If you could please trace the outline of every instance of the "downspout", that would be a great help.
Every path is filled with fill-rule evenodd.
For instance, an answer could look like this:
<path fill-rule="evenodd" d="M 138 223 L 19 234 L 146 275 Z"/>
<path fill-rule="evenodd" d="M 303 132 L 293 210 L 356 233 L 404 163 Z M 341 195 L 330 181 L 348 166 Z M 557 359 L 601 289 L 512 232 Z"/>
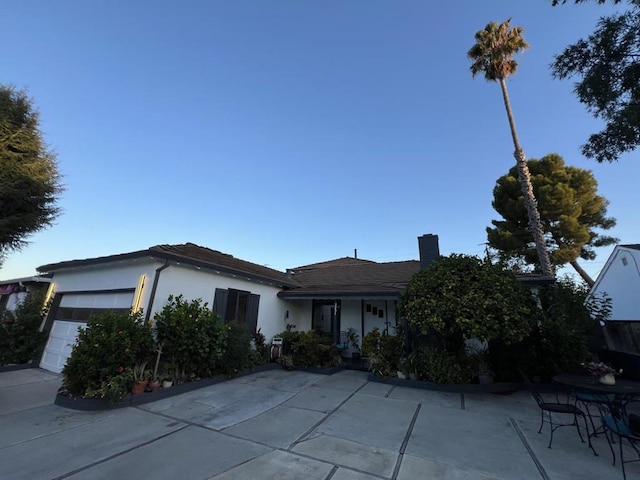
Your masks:
<path fill-rule="evenodd" d="M 169 267 L 169 260 L 166 260 L 164 265 L 161 266 L 156 269 L 152 287 L 148 304 L 148 308 L 146 309 L 145 320 L 145 324 L 150 320 L 151 312 L 154 301 L 158 283 L 159 281 L 160 273 L 165 269 Z"/>

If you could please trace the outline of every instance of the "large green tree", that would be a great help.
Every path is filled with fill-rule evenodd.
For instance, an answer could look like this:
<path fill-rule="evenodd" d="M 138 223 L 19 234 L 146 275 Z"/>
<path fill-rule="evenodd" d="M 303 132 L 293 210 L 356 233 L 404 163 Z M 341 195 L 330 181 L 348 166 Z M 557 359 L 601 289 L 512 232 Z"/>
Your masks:
<path fill-rule="evenodd" d="M 596 257 L 595 248 L 616 243 L 618 239 L 598 233 L 597 229 L 608 230 L 616 224 L 615 219 L 607 216 L 608 201 L 597 193 L 597 182 L 591 171 L 566 165 L 562 157 L 556 154 L 549 154 L 539 160 L 530 159 L 528 163 L 532 178 L 532 184 L 538 203 L 538 210 L 546 232 L 549 232 L 550 251 L 550 260 L 556 267 L 569 263 L 590 286 L 594 282 L 578 263 L 576 259 L 592 260 Z M 530 264 L 538 264 L 537 252 L 533 245 L 533 238 L 527 227 L 527 213 L 523 197 L 518 184 L 516 167 L 510 169 L 509 173 L 499 178 L 494 189 L 492 206 L 502 216 L 503 220 L 492 220 L 493 228 L 487 227 L 488 241 L 490 246 L 500 251 L 503 257 L 518 257 Z"/>
<path fill-rule="evenodd" d="M 52 225 L 60 211 L 56 201 L 62 190 L 55 154 L 47 147 L 39 127 L 39 112 L 35 109 L 32 101 L 25 92 L 12 87 L 0 85 L 0 262 L 9 252 L 19 250 L 25 246 L 30 235 Z"/>
<path fill-rule="evenodd" d="M 504 269 L 499 265 L 472 256 L 452 254 L 433 263 L 413 277 L 402 295 L 399 307 L 400 316 L 406 318 L 408 326 L 412 332 L 427 336 L 434 335 L 439 339 L 446 351 L 459 355 L 465 348 L 464 338 L 474 338 L 484 341 L 518 342 L 527 336 L 536 323 L 539 313 L 536 302 L 529 289 L 517 280 L 514 273 Z"/>
<path fill-rule="evenodd" d="M 478 74 L 483 74 L 487 81 L 499 82 L 501 88 L 515 150 L 514 152 L 520 185 L 528 214 L 528 225 L 534 239 L 542 272 L 546 275 L 553 275 L 553 269 L 546 248 L 544 232 L 537 207 L 537 203 L 531 183 L 529 170 L 524 152 L 520 144 L 506 85 L 506 79 L 515 73 L 517 66 L 514 55 L 530 47 L 522 36 L 523 29 L 519 27 L 510 27 L 510 19 L 500 24 L 493 22 L 488 23 L 486 27 L 475 34 L 476 44 L 466 53 L 472 64 L 470 68 L 474 78 Z"/>
<path fill-rule="evenodd" d="M 640 0 L 628 0 L 629 10 L 603 17 L 598 21 L 595 31 L 586 39 L 582 39 L 567 47 L 561 54 L 556 56 L 551 65 L 553 76 L 560 79 L 578 77 L 574 90 L 577 97 L 595 117 L 603 120 L 605 124 L 604 129 L 590 136 L 586 144 L 582 146 L 583 154 L 600 162 L 617 160 L 622 154 L 636 150 L 640 144 Z M 553 4 L 566 3 L 566 1 L 554 0 Z M 587 0 L 575 0 L 575 3 L 582 3 Z M 597 0 L 598 3 L 606 3 L 606 0 Z M 612 3 L 621 3 L 620 0 L 612 0 Z"/>

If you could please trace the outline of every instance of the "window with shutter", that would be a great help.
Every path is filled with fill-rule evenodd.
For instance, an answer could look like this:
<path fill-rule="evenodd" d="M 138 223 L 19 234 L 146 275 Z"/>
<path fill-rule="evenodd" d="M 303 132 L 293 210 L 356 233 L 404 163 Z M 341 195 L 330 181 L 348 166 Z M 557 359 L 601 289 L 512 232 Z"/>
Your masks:
<path fill-rule="evenodd" d="M 215 293 L 213 310 L 227 323 L 234 322 L 245 326 L 249 334 L 254 334 L 257 329 L 257 321 L 260 295 L 249 293 L 251 292 L 232 289 L 225 290 L 217 288 Z"/>

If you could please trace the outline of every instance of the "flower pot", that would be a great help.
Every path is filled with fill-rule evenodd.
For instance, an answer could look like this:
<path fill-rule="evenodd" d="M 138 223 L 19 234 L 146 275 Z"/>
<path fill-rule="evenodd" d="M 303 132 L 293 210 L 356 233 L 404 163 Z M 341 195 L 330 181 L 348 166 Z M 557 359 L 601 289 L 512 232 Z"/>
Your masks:
<path fill-rule="evenodd" d="M 172 386 L 173 385 L 173 381 L 171 380 L 163 380 L 162 383 L 162 387 L 164 388 L 168 388 Z"/>
<path fill-rule="evenodd" d="M 405 374 L 402 371 L 398 370 L 397 373 L 397 378 L 400 379 L 405 379 L 407 378 Z"/>
<path fill-rule="evenodd" d="M 162 384 L 159 380 L 156 380 L 149 382 L 149 387 L 150 387 L 152 391 L 154 391 L 158 389 L 162 386 Z"/>
<path fill-rule="evenodd" d="M 613 385 L 616 383 L 615 376 L 612 374 L 607 374 L 600 377 L 599 378 L 599 382 L 606 385 Z"/>
<path fill-rule="evenodd" d="M 144 393 L 146 387 L 148 383 L 147 379 L 146 381 L 137 382 L 133 384 L 131 393 L 135 395 Z"/>
<path fill-rule="evenodd" d="M 479 379 L 479 384 L 489 384 L 493 383 L 493 378 L 490 374 L 486 373 L 480 373 L 478 377 Z"/>

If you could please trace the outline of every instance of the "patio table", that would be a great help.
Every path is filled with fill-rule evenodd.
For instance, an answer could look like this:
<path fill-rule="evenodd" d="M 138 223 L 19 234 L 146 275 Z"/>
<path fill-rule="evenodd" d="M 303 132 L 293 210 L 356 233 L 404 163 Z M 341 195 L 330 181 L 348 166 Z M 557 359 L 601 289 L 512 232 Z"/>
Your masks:
<path fill-rule="evenodd" d="M 617 397 L 632 399 L 635 397 L 640 397 L 640 382 L 623 379 L 616 379 L 616 383 L 612 385 L 601 384 L 597 379 L 587 375 L 573 374 L 562 373 L 553 377 L 553 380 L 557 383 L 571 387 L 577 391 L 615 395 Z"/>

